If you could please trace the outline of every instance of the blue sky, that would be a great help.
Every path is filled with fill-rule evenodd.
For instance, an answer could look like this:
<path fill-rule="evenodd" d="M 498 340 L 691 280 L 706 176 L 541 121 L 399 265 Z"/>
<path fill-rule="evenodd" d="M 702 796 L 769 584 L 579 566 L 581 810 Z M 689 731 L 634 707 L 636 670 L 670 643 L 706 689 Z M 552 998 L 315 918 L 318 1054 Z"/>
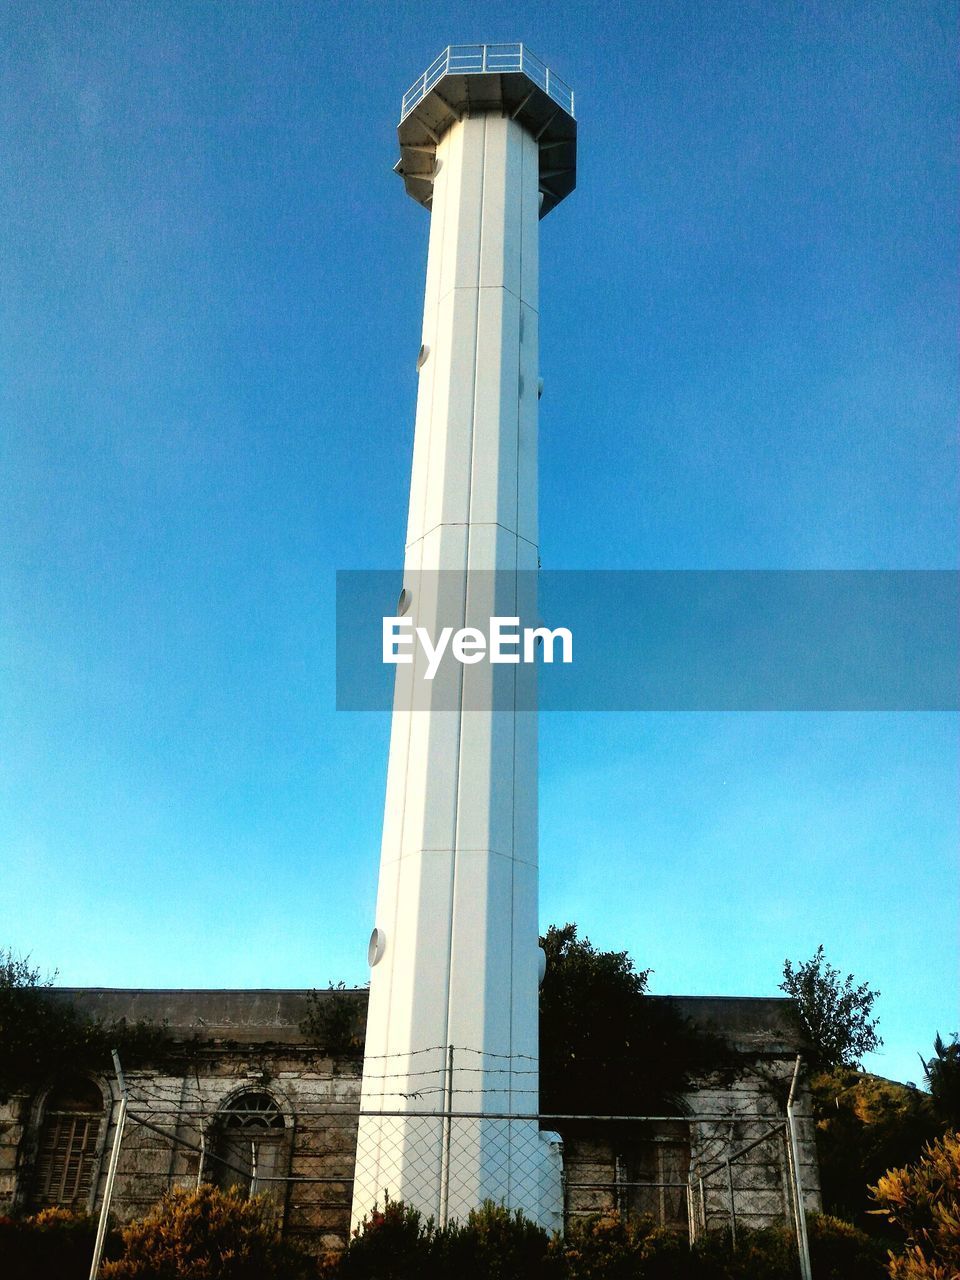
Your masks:
<path fill-rule="evenodd" d="M 447 42 L 523 39 L 577 91 L 579 190 L 541 225 L 541 554 L 545 568 L 954 568 L 956 563 L 956 6 L 942 3 L 689 3 L 525 6 L 473 3 L 25 3 L 0 14 L 0 226 L 0 938 L 74 984 L 293 986 L 362 981 L 374 900 L 388 730 L 386 715 L 334 712 L 334 571 L 399 565 L 402 553 L 428 220 L 391 172 L 400 95 Z M 555 714 L 542 716 L 541 810 L 542 923 L 575 919 L 599 945 L 629 949 L 660 992 L 775 994 L 783 958 L 806 959 L 822 941 L 832 962 L 877 987 L 885 1049 L 869 1065 L 899 1078 L 918 1078 L 917 1052 L 957 1027 L 957 720 L 948 714 Z"/>

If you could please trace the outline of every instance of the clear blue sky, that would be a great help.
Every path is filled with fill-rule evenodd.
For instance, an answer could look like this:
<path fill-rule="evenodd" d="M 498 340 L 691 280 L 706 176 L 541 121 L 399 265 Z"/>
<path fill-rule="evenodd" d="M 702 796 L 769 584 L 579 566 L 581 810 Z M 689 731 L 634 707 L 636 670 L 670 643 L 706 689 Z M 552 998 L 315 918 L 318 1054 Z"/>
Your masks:
<path fill-rule="evenodd" d="M 399 97 L 447 42 L 523 39 L 576 89 L 580 127 L 579 190 L 542 224 L 541 559 L 550 568 L 948 568 L 956 566 L 956 9 L 951 3 L 717 2 L 526 5 L 467 3 L 22 3 L 0 13 L 0 662 L 0 938 L 72 984 L 294 986 L 363 981 L 375 891 L 389 719 L 333 711 L 334 571 L 401 563 L 428 220 L 392 173 Z M 822 941 L 832 962 L 877 986 L 885 1050 L 869 1064 L 888 1075 L 918 1078 L 917 1052 L 957 1027 L 957 724 L 939 714 L 558 714 L 542 716 L 542 923 L 574 919 L 599 945 L 629 949 L 660 992 L 775 994 L 784 957 L 807 958 Z"/>

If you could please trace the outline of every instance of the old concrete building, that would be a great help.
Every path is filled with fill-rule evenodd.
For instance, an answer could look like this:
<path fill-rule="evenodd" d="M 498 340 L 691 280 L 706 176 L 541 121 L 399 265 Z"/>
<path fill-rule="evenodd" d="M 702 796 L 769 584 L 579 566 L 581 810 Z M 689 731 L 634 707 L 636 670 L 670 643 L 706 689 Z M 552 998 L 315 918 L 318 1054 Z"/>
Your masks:
<path fill-rule="evenodd" d="M 788 1001 L 777 998 L 721 997 L 674 997 L 673 1002 L 696 1027 L 723 1037 L 744 1059 L 744 1069 L 731 1079 L 716 1077 L 696 1082 L 699 1087 L 683 1096 L 684 1115 L 637 1121 L 595 1119 L 557 1124 L 564 1139 L 565 1213 L 568 1218 L 614 1211 L 631 1216 L 645 1216 L 661 1224 L 688 1227 L 693 1235 L 737 1223 L 752 1227 L 793 1220 L 791 1154 L 785 1119 L 785 1106 L 801 1046 L 788 1014 Z M 820 1188 L 810 1096 L 801 1075 L 796 1105 L 799 1179 L 808 1213 L 821 1210 Z"/>
<path fill-rule="evenodd" d="M 128 1106 L 113 1202 L 114 1214 L 123 1221 L 140 1215 L 170 1187 L 194 1187 L 202 1180 L 266 1196 L 284 1234 L 317 1251 L 340 1248 L 347 1237 L 357 1145 L 364 991 L 343 993 L 356 1003 L 358 1039 L 347 1053 L 328 1054 L 300 1030 L 311 1006 L 309 991 L 188 991 L 61 989 L 59 995 L 93 1018 L 165 1023 L 171 1044 L 161 1063 L 126 1071 Z M 542 1127 L 559 1132 L 563 1142 L 566 1218 L 617 1210 L 695 1231 L 729 1224 L 731 1203 L 737 1223 L 752 1225 L 791 1219 L 790 1151 L 784 1135 L 784 1106 L 798 1047 L 782 999 L 686 998 L 675 1001 L 695 1024 L 723 1035 L 746 1056 L 746 1067 L 734 1080 L 704 1082 L 685 1097 L 686 1115 L 645 1119 L 606 1116 L 602 1097 L 593 1098 L 589 1118 L 543 1118 Z M 120 1097 L 116 1078 L 79 1071 L 70 1078 L 49 1081 L 32 1096 L 16 1098 L 0 1113 L 0 1209 L 23 1211 L 56 1204 L 94 1210 L 100 1203 L 109 1153 L 114 1142 Z M 809 1097 L 801 1087 L 798 1110 L 799 1172 L 808 1210 L 820 1207 Z"/>
<path fill-rule="evenodd" d="M 308 1012 L 307 991 L 142 990 L 63 989 L 62 994 L 92 1018 L 142 1020 L 166 1026 L 172 1039 L 170 1056 L 153 1068 L 125 1071 L 129 1104 L 113 1200 L 113 1211 L 121 1221 L 143 1214 L 170 1186 L 191 1187 L 203 1180 L 268 1196 L 284 1231 L 319 1249 L 341 1244 L 349 1215 L 359 1102 L 360 1057 L 331 1058 L 307 1043 L 298 1026 Z M 53 1081 L 33 1097 L 13 1100 L 0 1135 L 0 1202 L 24 1210 L 57 1203 L 92 1210 L 99 1203 L 120 1100 L 117 1079 L 84 1072 L 67 1081 Z"/>

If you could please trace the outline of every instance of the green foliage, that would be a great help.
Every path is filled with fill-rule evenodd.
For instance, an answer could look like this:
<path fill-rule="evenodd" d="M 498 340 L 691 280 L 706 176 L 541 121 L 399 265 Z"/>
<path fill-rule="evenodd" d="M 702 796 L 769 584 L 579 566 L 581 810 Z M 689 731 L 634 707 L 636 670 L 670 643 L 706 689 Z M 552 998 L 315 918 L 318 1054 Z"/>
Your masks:
<path fill-rule="evenodd" d="M 448 1277 L 468 1280 L 563 1280 L 562 1264 L 544 1230 L 520 1214 L 490 1202 L 470 1213 L 464 1222 L 453 1222 L 440 1229 L 416 1210 L 387 1198 L 383 1211 L 375 1209 L 355 1232 L 346 1250 L 338 1257 L 327 1260 L 324 1274 L 332 1280 L 444 1280 Z"/>
<path fill-rule="evenodd" d="M 550 927 L 541 942 L 547 956 L 546 974 L 540 992 L 540 1109 L 547 1114 L 657 1114 L 680 1109 L 680 1095 L 698 1078 L 716 1071 L 733 1071 L 739 1060 L 723 1040 L 699 1031 L 667 1001 L 647 997 L 648 970 L 638 971 L 627 952 L 599 952 L 587 938 L 579 939 L 575 923 Z"/>
<path fill-rule="evenodd" d="M 960 1129 L 960 1045 L 956 1033 L 946 1045 L 938 1032 L 934 1042 L 934 1056 L 927 1060 L 921 1059 L 938 1121 L 949 1129 Z"/>
<path fill-rule="evenodd" d="M 383 1211 L 375 1208 L 356 1230 L 342 1255 L 328 1260 L 324 1273 L 331 1280 L 429 1280 L 434 1273 L 433 1254 L 436 1232 L 433 1219 L 424 1217 L 415 1209 L 386 1198 Z"/>
<path fill-rule="evenodd" d="M 20 1218 L 0 1217 L 0 1256 L 3 1280 L 43 1280 L 47 1277 L 55 1277 L 59 1280 L 87 1280 L 97 1229 L 97 1220 L 87 1215 L 58 1208 L 49 1208 L 36 1215 Z M 107 1252 L 116 1247 L 118 1237 L 114 1231 L 107 1238 Z"/>
<path fill-rule="evenodd" d="M 777 1226 L 753 1230 L 739 1229 L 735 1250 L 729 1233 L 723 1232 L 712 1232 L 693 1249 L 688 1280 L 789 1280 L 794 1280 L 798 1273 L 798 1253 L 795 1238 L 791 1230 Z"/>
<path fill-rule="evenodd" d="M 688 1244 L 685 1237 L 653 1227 L 649 1221 L 628 1221 L 613 1213 L 603 1217 L 572 1220 L 564 1237 L 555 1240 L 553 1247 L 563 1262 L 565 1280 L 662 1280 L 681 1280 L 695 1274 Z"/>
<path fill-rule="evenodd" d="M 616 1280 L 795 1280 L 799 1267 L 794 1233 L 780 1226 L 755 1231 L 740 1229 L 736 1249 L 727 1233 L 713 1233 L 691 1250 L 685 1234 L 660 1229 L 648 1221 L 626 1221 L 615 1215 L 572 1221 L 565 1236 L 548 1239 L 544 1231 L 518 1214 L 488 1203 L 462 1223 L 440 1228 L 403 1205 L 388 1201 L 384 1212 L 374 1212 L 339 1259 L 329 1261 L 325 1273 L 329 1280 Z M 809 1224 L 813 1268 L 818 1280 L 882 1280 L 886 1274 L 884 1249 L 860 1231 L 835 1219 L 812 1217 Z"/>
<path fill-rule="evenodd" d="M 684 1235 L 663 1230 L 642 1222 L 626 1223 L 615 1215 L 573 1224 L 561 1245 L 566 1266 L 565 1280 L 794 1280 L 798 1274 L 797 1243 L 791 1230 L 783 1227 L 739 1230 L 736 1248 L 728 1232 L 712 1232 L 691 1250 Z M 815 1259 L 813 1270 L 819 1280 L 883 1280 L 882 1251 L 855 1229 L 828 1219 L 811 1219 L 811 1251 Z"/>
<path fill-rule="evenodd" d="M 335 1057 L 361 1056 L 363 1052 L 364 1034 L 363 1019 L 364 1003 L 360 996 L 346 991 L 343 981 L 336 984 L 331 982 L 325 992 L 311 991 L 307 998 L 308 1011 L 300 1023 L 300 1031 L 329 1055 Z"/>
<path fill-rule="evenodd" d="M 882 1280 L 886 1275 L 887 1250 L 883 1243 L 850 1223 L 830 1215 L 813 1215 L 808 1218 L 808 1235 L 813 1275 L 819 1280 Z"/>
<path fill-rule="evenodd" d="M 876 1181 L 888 1168 L 914 1160 L 924 1143 L 939 1133 L 929 1095 L 915 1088 L 848 1068 L 839 1068 L 813 1076 L 810 1081 L 824 1206 L 827 1212 L 842 1217 L 876 1235 L 879 1225 L 869 1206 L 867 1183 Z"/>
<path fill-rule="evenodd" d="M 146 1217 L 122 1229 L 123 1252 L 118 1259 L 102 1264 L 100 1280 L 299 1280 L 316 1273 L 314 1263 L 294 1247 L 281 1241 L 270 1223 L 268 1210 L 259 1198 L 242 1199 L 206 1185 L 195 1191 L 176 1190 L 168 1193 Z"/>
<path fill-rule="evenodd" d="M 438 1276 L 456 1277 L 460 1280 L 511 1280 L 518 1276 L 535 1280 L 560 1280 L 562 1273 L 560 1261 L 551 1251 L 550 1239 L 544 1230 L 517 1211 L 512 1212 L 489 1201 L 480 1209 L 471 1211 L 465 1222 L 452 1224 L 435 1236 L 434 1251 Z"/>
<path fill-rule="evenodd" d="M 124 1018 L 110 1023 L 86 1018 L 56 993 L 52 978 L 42 979 L 39 970 L 30 966 L 29 957 L 20 957 L 8 950 L 0 953 L 0 1103 L 16 1093 L 31 1091 L 46 1080 L 76 1069 L 111 1070 L 111 1048 L 117 1049 L 125 1066 L 135 1066 L 161 1055 L 168 1043 L 166 1030 L 141 1021 L 129 1026 Z"/>
<path fill-rule="evenodd" d="M 960 1273 L 960 1134 L 948 1134 L 926 1146 L 920 1159 L 914 1165 L 888 1171 L 870 1191 L 881 1208 L 875 1212 L 885 1215 L 906 1237 L 903 1247 L 890 1255 L 889 1274 L 892 1280 L 956 1280 Z"/>
<path fill-rule="evenodd" d="M 809 1063 L 815 1069 L 825 1070 L 834 1067 L 859 1067 L 864 1054 L 873 1051 L 883 1043 L 876 1030 L 878 1020 L 871 1018 L 872 1007 L 880 992 L 870 990 L 867 983 L 855 984 L 851 973 L 841 983 L 839 971 L 826 962 L 822 943 L 811 959 L 794 966 L 790 960 L 784 960 L 782 989 L 792 1000 L 796 1019 L 809 1044 Z"/>
<path fill-rule="evenodd" d="M 794 1280 L 799 1274 L 798 1246 L 793 1230 L 785 1226 L 772 1226 L 757 1230 L 738 1230 L 738 1244 L 735 1250 L 729 1236 L 723 1232 L 712 1234 L 692 1252 L 693 1268 L 688 1274 L 692 1280 Z M 812 1274 L 818 1280 L 886 1280 L 886 1250 L 881 1243 L 847 1222 L 827 1215 L 809 1215 L 807 1221 Z"/>

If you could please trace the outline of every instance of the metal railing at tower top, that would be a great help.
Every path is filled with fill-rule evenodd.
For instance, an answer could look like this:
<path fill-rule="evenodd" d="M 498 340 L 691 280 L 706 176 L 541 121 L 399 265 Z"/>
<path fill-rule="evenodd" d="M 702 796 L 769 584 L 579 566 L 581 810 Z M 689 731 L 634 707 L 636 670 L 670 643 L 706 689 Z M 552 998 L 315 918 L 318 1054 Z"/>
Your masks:
<path fill-rule="evenodd" d="M 401 111 L 401 123 L 443 77 L 449 74 L 492 74 L 522 72 L 570 115 L 574 118 L 574 94 L 572 89 L 521 43 L 449 45 L 404 94 Z"/>

